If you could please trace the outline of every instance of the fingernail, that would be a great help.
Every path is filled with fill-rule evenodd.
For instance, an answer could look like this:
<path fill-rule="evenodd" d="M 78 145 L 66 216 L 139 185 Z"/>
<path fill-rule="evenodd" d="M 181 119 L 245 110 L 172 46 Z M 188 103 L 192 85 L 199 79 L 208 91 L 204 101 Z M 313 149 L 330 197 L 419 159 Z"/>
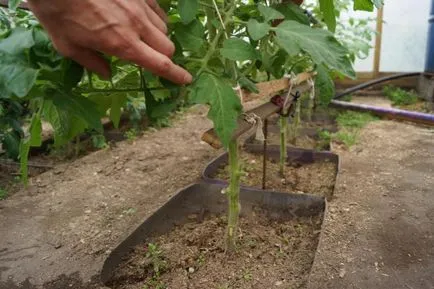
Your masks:
<path fill-rule="evenodd" d="M 184 78 L 183 83 L 187 84 L 191 83 L 193 78 L 191 74 L 187 73 L 188 74 L 185 74 Z"/>

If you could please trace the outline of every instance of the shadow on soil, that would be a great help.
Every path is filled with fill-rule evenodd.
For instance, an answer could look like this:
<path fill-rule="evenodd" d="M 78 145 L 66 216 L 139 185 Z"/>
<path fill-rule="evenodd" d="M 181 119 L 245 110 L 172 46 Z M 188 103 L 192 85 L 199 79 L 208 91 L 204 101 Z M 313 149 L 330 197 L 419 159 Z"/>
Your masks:
<path fill-rule="evenodd" d="M 41 286 L 37 285 L 33 285 L 29 279 L 28 279 L 23 282 L 19 284 L 15 284 L 11 279 L 6 282 L 0 282 L 0 289 L 63 289 L 67 288 L 80 289 L 94 289 L 101 288 L 100 285 L 98 276 L 94 276 L 89 282 L 84 282 L 81 278 L 79 272 L 76 272 L 70 275 L 62 275 L 58 276 L 55 280 L 45 283 Z"/>

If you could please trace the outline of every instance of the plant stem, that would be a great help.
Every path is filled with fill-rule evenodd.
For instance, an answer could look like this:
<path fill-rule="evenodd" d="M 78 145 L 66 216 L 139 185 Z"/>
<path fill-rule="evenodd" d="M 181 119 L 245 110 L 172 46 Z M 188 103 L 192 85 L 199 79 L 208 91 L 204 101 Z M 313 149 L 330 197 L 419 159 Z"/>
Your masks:
<path fill-rule="evenodd" d="M 228 198 L 229 207 L 228 208 L 228 226 L 227 230 L 226 251 L 229 252 L 233 252 L 236 248 L 236 234 L 238 226 L 239 217 L 240 209 L 239 197 L 240 189 L 240 176 L 241 176 L 239 160 L 238 155 L 238 141 L 235 139 L 230 142 L 229 147 L 229 159 L 230 177 L 230 181 L 229 186 L 226 193 Z"/>
<path fill-rule="evenodd" d="M 211 59 L 215 52 L 219 43 L 220 37 L 226 32 L 222 29 L 220 29 L 214 39 L 213 39 L 207 52 L 203 59 L 202 65 L 197 74 L 198 75 L 200 75 L 207 67 L 209 60 Z M 233 14 L 236 7 L 234 4 L 225 15 L 226 17 L 222 25 L 225 26 L 228 24 L 231 19 Z"/>
<path fill-rule="evenodd" d="M 288 123 L 289 117 L 287 116 L 280 116 L 280 158 L 279 169 L 279 173 L 282 178 L 284 178 L 285 169 L 287 156 L 287 143 Z"/>
<path fill-rule="evenodd" d="M 298 129 L 301 122 L 301 117 L 300 119 L 301 111 L 301 99 L 299 99 L 296 104 L 295 114 L 291 123 L 290 130 L 290 135 L 289 140 L 290 138 L 291 143 L 295 145 L 298 133 Z"/>

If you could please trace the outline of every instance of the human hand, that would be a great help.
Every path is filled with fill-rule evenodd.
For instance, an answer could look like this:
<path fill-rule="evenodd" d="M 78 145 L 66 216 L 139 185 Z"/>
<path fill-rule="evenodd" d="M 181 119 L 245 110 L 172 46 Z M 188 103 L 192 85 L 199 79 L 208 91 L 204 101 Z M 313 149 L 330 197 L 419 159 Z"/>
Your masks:
<path fill-rule="evenodd" d="M 167 36 L 166 15 L 155 0 L 28 0 L 29 6 L 51 37 L 55 47 L 63 56 L 71 58 L 90 70 L 95 72 L 106 78 L 110 77 L 110 66 L 103 58 L 100 53 L 106 54 L 130 61 L 160 76 L 179 84 L 186 84 L 192 82 L 192 76 L 185 70 L 170 60 L 175 50 L 175 46 Z"/>

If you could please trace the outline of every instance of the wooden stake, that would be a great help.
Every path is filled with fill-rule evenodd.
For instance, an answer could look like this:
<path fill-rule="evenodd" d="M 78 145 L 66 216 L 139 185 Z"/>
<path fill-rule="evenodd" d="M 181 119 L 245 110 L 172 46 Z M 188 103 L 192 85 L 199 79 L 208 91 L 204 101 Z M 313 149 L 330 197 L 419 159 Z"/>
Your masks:
<path fill-rule="evenodd" d="M 377 33 L 375 42 L 374 61 L 374 66 L 373 77 L 378 79 L 380 72 L 381 50 L 382 44 L 383 23 L 383 7 L 381 7 L 377 12 L 377 18 L 376 29 Z"/>

